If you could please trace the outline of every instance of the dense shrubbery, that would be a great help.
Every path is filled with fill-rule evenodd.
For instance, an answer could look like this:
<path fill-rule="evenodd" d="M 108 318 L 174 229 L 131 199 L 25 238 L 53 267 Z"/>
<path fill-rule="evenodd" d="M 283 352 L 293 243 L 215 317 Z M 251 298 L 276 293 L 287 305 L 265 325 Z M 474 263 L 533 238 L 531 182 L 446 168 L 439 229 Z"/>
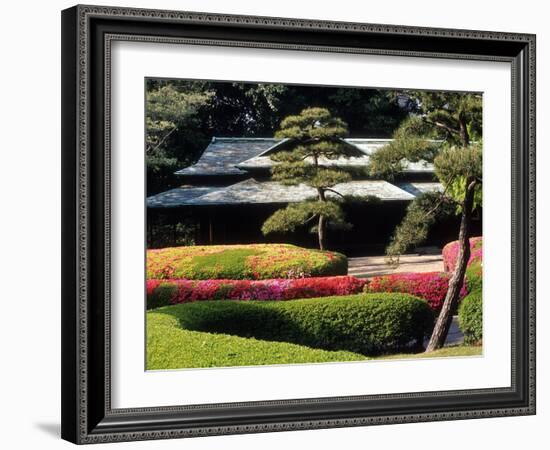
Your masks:
<path fill-rule="evenodd" d="M 459 325 L 464 334 L 464 342 L 467 344 L 481 344 L 482 338 L 482 294 L 481 290 L 476 290 L 463 299 L 459 308 Z"/>
<path fill-rule="evenodd" d="M 274 341 L 282 341 L 329 350 L 346 350 L 367 355 L 372 355 L 395 351 L 421 345 L 425 336 L 430 333 L 433 325 L 433 313 L 425 301 L 407 294 L 391 293 L 379 293 L 297 300 L 289 302 L 265 301 L 261 302 L 221 301 L 199 302 L 170 306 L 156 310 L 159 312 L 176 316 L 182 328 L 190 330 L 234 335 Z"/>
<path fill-rule="evenodd" d="M 482 261 L 479 259 L 471 262 L 466 271 L 466 280 L 468 291 L 470 293 L 482 290 Z"/>
<path fill-rule="evenodd" d="M 450 274 L 442 272 L 427 272 L 425 273 L 400 273 L 374 277 L 369 280 L 364 288 L 365 292 L 398 292 L 407 293 L 425 299 L 433 310 L 437 311 L 441 308 L 447 292 Z M 464 286 L 461 291 L 461 298 L 467 294 L 467 290 Z"/>
<path fill-rule="evenodd" d="M 452 241 L 444 246 L 442 252 L 444 267 L 444 272 L 454 272 L 458 255 L 458 250 L 459 246 L 458 241 Z M 482 243 L 483 237 L 471 237 L 470 240 L 470 247 L 471 253 L 470 258 L 468 264 L 469 265 L 474 261 L 478 261 L 482 260 Z"/>
<path fill-rule="evenodd" d="M 482 266 L 483 262 L 482 241 L 482 237 L 472 237 L 470 241 L 471 254 L 466 271 L 465 279 L 468 295 L 462 299 L 458 310 L 459 322 L 460 328 L 464 334 L 464 340 L 466 344 L 481 344 L 482 340 Z M 443 247 L 443 257 L 445 270 L 452 271 L 455 269 L 458 252 L 458 241 L 454 241 Z"/>
<path fill-rule="evenodd" d="M 158 249 L 151 249 L 147 251 L 147 279 L 183 279 L 194 280 L 227 279 L 235 280 L 242 279 L 250 279 L 254 280 L 280 278 L 299 278 L 303 277 L 347 275 L 347 256 L 335 252 L 306 249 L 287 244 L 225 245 L 177 247 Z"/>
<path fill-rule="evenodd" d="M 288 300 L 292 299 L 355 294 L 361 292 L 366 281 L 350 276 L 328 277 L 288 279 L 254 280 L 147 280 L 147 307 L 150 309 L 171 304 L 185 303 L 200 300 Z"/>

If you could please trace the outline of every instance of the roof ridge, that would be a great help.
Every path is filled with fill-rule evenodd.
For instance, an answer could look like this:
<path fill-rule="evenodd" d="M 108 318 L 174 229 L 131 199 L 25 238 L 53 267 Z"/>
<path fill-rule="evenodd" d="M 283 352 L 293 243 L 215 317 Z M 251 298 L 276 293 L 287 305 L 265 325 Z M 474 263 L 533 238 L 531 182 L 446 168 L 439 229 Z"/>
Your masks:
<path fill-rule="evenodd" d="M 282 140 L 281 138 L 269 137 L 223 137 L 213 136 L 211 142 L 222 141 L 277 141 Z"/>
<path fill-rule="evenodd" d="M 281 141 L 289 139 L 287 138 L 265 137 L 252 137 L 242 136 L 236 137 L 216 136 L 212 136 L 211 142 L 222 141 Z M 340 138 L 345 141 L 351 141 L 374 142 L 386 142 L 393 141 L 393 138 L 376 138 L 350 137 Z"/>

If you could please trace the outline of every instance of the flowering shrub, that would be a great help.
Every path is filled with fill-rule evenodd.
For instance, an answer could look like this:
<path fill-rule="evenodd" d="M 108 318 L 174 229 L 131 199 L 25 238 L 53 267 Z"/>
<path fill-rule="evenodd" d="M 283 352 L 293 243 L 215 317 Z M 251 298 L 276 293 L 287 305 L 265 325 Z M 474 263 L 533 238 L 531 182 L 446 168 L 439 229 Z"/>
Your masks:
<path fill-rule="evenodd" d="M 444 246 L 442 253 L 444 265 L 444 272 L 453 272 L 456 266 L 456 262 L 458 255 L 458 250 L 459 248 L 458 241 L 453 241 Z M 471 253 L 470 258 L 468 262 L 468 267 L 473 261 L 482 259 L 482 237 L 471 237 L 470 240 L 470 247 Z"/>
<path fill-rule="evenodd" d="M 439 310 L 443 303 L 447 292 L 450 276 L 450 274 L 442 272 L 428 272 L 424 273 L 401 273 L 379 276 L 371 278 L 364 287 L 365 292 L 396 292 L 407 293 L 425 299 L 433 310 Z M 467 289 L 463 286 L 460 293 L 460 298 L 463 298 L 467 293 Z"/>
<path fill-rule="evenodd" d="M 347 275 L 347 256 L 335 252 L 307 249 L 287 244 L 251 244 L 249 245 L 224 245 L 175 247 L 160 249 L 152 249 L 147 251 L 147 279 L 175 279 L 198 280 L 227 279 L 235 280 L 242 279 L 261 280 L 279 278 L 291 279 L 295 278 Z"/>
<path fill-rule="evenodd" d="M 147 307 L 150 309 L 170 304 L 184 303 L 203 300 L 218 300 L 222 299 L 235 300 L 289 300 L 299 298 L 304 298 L 349 295 L 361 292 L 366 281 L 350 276 L 287 279 L 248 280 L 147 280 Z"/>

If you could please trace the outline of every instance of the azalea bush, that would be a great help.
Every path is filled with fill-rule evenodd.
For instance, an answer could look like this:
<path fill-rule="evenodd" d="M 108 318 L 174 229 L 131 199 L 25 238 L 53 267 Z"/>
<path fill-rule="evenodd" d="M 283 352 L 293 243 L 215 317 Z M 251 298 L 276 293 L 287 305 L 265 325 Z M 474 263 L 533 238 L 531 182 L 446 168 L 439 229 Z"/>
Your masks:
<path fill-rule="evenodd" d="M 453 241 L 444 246 L 442 252 L 444 267 L 444 272 L 454 272 L 456 266 L 456 262 L 458 255 L 459 245 L 458 241 Z M 482 261 L 482 237 L 471 237 L 470 240 L 470 249 L 471 253 L 468 265 L 472 264 L 473 261 Z"/>
<path fill-rule="evenodd" d="M 288 300 L 302 298 L 320 297 L 355 294 L 361 292 L 366 281 L 350 276 L 337 276 L 335 277 L 325 277 L 289 279 L 251 280 L 147 280 L 147 305 L 148 309 L 156 308 L 160 306 L 204 300 Z"/>
<path fill-rule="evenodd" d="M 174 247 L 159 249 L 151 249 L 147 251 L 147 279 L 171 279 L 204 280 L 222 279 L 241 280 L 245 279 L 258 280 L 281 278 L 286 279 L 343 275 L 347 274 L 348 265 L 346 256 L 336 252 L 307 249 L 287 244 L 251 244 L 247 245 L 223 245 L 201 246 Z"/>
<path fill-rule="evenodd" d="M 377 293 L 346 296 L 300 299 L 287 302 L 275 301 L 220 301 L 198 302 L 168 306 L 155 311 L 176 317 L 181 328 L 187 330 L 246 337 L 270 341 L 280 341 L 329 350 L 345 350 L 366 355 L 373 355 L 392 352 L 421 346 L 424 338 L 430 333 L 433 326 L 433 313 L 425 301 L 407 294 L 397 293 Z"/>
<path fill-rule="evenodd" d="M 407 293 L 425 299 L 433 310 L 438 311 L 441 307 L 443 303 L 447 292 L 450 276 L 450 274 L 443 272 L 427 272 L 425 273 L 399 273 L 373 277 L 366 284 L 364 288 L 365 292 L 398 292 Z M 467 289 L 463 286 L 460 295 L 462 299 L 467 293 Z"/>

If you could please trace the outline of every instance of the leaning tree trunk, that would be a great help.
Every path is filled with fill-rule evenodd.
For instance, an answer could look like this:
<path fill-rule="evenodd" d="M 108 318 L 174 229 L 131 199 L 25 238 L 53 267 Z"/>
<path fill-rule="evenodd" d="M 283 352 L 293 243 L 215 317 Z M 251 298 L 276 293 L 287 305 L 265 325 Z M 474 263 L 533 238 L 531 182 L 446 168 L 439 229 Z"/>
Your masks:
<path fill-rule="evenodd" d="M 475 186 L 476 182 L 468 179 L 462 211 L 459 235 L 459 250 L 455 270 L 449 282 L 449 285 L 443 305 L 438 317 L 436 323 L 426 350 L 427 353 L 442 347 L 446 340 L 452 321 L 452 311 L 455 310 L 458 303 L 461 289 L 464 282 L 465 274 L 470 255 L 469 231 L 474 197 Z"/>

